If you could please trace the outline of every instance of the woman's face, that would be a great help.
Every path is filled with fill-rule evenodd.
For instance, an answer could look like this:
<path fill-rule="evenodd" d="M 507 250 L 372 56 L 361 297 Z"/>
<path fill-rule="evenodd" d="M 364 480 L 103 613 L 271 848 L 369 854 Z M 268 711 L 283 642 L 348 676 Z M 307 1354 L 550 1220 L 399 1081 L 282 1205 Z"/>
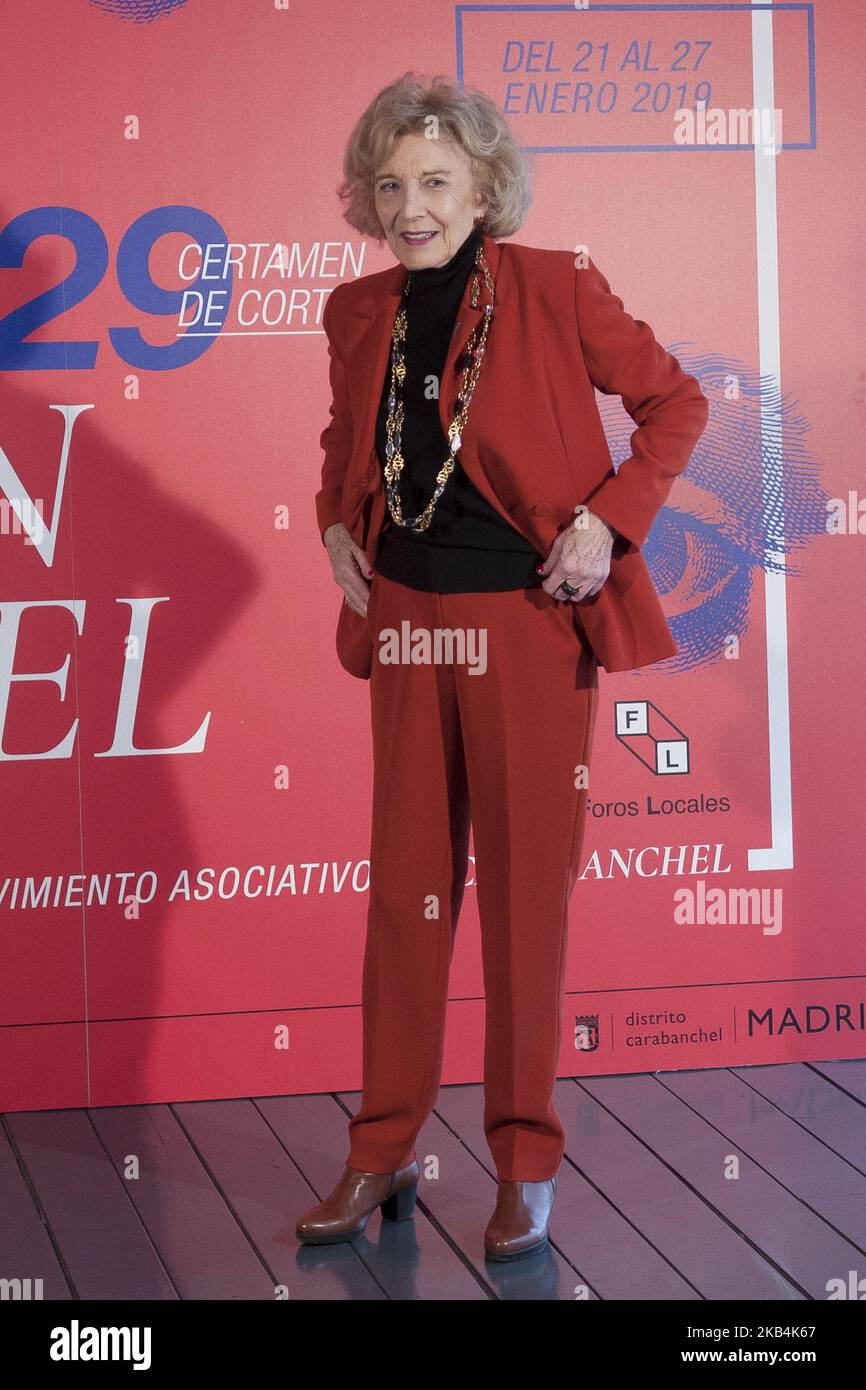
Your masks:
<path fill-rule="evenodd" d="M 402 136 L 395 144 L 392 154 L 376 173 L 374 186 L 376 209 L 388 242 L 395 256 L 410 270 L 436 267 L 444 264 L 454 255 L 471 231 L 475 217 L 485 212 L 485 204 L 475 195 L 469 159 L 457 142 L 415 134 Z M 408 235 L 413 232 L 429 234 L 413 239 Z"/>

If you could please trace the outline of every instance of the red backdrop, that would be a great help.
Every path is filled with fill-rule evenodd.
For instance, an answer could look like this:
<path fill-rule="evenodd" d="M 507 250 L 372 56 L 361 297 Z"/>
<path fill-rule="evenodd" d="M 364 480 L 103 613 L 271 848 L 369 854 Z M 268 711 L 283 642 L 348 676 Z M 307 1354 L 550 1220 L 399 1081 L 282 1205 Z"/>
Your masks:
<path fill-rule="evenodd" d="M 712 401 L 709 426 L 646 549 L 681 655 L 643 672 L 603 675 L 583 874 L 572 901 L 561 1075 L 862 1056 L 866 1024 L 859 856 L 863 808 L 861 446 L 865 407 L 859 191 L 863 186 L 862 10 L 857 0 L 758 7 L 735 5 L 456 6 L 436 0 L 355 7 L 219 0 L 65 0 L 64 5 L 6 7 L 3 107 L 5 177 L 0 208 L 0 777 L 2 781 L 0 1110 L 357 1088 L 360 1082 L 360 982 L 367 895 L 370 783 L 368 686 L 341 671 L 332 642 L 340 602 L 313 517 L 329 391 L 321 307 L 336 282 L 392 265 L 391 252 L 347 227 L 335 193 L 346 136 L 373 93 L 407 69 L 456 73 L 496 98 L 534 160 L 534 204 L 518 241 L 555 248 L 586 246 L 618 295 L 698 377 Z M 480 1079 L 484 1007 L 475 894 L 469 886 L 453 967 L 444 1082 Z M 775 155 L 732 135 L 732 108 L 781 110 Z M 683 144 L 674 112 L 702 101 L 722 117 Z M 617 402 L 602 402 L 615 462 L 626 456 L 631 423 Z M 843 524 L 827 527 L 834 497 L 845 501 Z M 683 889 L 699 920 L 682 922 Z"/>

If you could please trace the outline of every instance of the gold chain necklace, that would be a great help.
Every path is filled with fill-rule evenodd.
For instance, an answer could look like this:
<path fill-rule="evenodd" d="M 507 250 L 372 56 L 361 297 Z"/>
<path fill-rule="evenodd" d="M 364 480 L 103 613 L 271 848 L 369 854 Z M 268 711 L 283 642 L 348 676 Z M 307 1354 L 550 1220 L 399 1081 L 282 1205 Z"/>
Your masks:
<path fill-rule="evenodd" d="M 401 450 L 401 434 L 404 418 L 403 391 L 406 369 L 403 347 L 407 326 L 406 310 L 411 282 L 411 273 L 407 278 L 392 332 L 391 374 L 386 425 L 386 460 L 384 469 L 387 503 L 391 517 L 396 524 L 417 532 L 424 531 L 429 526 L 435 507 L 454 468 L 468 418 L 469 408 L 482 362 L 493 311 L 493 304 L 485 305 L 483 318 L 473 331 L 465 349 L 466 359 L 454 416 L 448 430 L 450 453 L 436 475 L 436 487 L 428 505 L 414 518 L 404 518 L 399 495 L 399 480 L 405 463 Z M 477 307 L 482 275 L 492 300 L 496 287 L 483 254 L 483 244 L 479 242 L 472 272 L 471 307 Z"/>

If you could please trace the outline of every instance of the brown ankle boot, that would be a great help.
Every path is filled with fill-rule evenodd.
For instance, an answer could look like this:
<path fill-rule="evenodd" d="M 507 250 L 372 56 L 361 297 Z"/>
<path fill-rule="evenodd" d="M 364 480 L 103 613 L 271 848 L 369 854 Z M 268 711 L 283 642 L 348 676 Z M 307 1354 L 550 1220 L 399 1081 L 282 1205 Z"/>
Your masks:
<path fill-rule="evenodd" d="M 326 1244 L 352 1240 L 363 1235 L 369 1215 L 381 1205 L 383 1219 L 401 1221 L 410 1218 L 414 1213 L 419 1172 L 417 1160 L 392 1174 L 369 1173 L 347 1167 L 338 1183 L 329 1196 L 302 1215 L 295 1226 L 298 1240 L 308 1244 Z"/>
<path fill-rule="evenodd" d="M 485 1231 L 484 1245 L 486 1258 L 496 1261 L 518 1259 L 544 1250 L 548 1245 L 548 1224 L 556 1188 L 556 1177 L 539 1182 L 500 1180 L 495 1211 Z"/>

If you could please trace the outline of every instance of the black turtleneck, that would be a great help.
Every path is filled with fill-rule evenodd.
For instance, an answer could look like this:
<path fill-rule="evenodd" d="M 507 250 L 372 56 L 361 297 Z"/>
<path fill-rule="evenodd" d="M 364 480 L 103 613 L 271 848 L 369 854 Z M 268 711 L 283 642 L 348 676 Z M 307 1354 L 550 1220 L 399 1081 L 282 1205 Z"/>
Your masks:
<path fill-rule="evenodd" d="M 474 592 L 510 590 L 544 582 L 534 568 L 544 557 L 486 501 L 470 481 L 460 463 L 459 456 L 436 506 L 429 527 L 420 534 L 394 523 L 387 510 L 375 564 L 378 573 L 413 588 L 435 592 Z M 414 517 L 424 509 L 436 488 L 436 475 L 449 454 L 449 443 L 440 423 L 438 394 L 429 394 L 430 377 L 440 383 L 456 316 L 482 233 L 477 224 L 445 265 L 412 271 L 407 306 L 407 327 L 404 349 L 406 376 L 403 385 L 404 419 L 401 444 L 405 462 L 398 488 L 404 517 Z M 387 407 L 391 372 L 389 356 L 376 425 L 376 446 L 380 464 L 385 458 Z M 472 406 L 467 427 L 472 428 Z"/>

